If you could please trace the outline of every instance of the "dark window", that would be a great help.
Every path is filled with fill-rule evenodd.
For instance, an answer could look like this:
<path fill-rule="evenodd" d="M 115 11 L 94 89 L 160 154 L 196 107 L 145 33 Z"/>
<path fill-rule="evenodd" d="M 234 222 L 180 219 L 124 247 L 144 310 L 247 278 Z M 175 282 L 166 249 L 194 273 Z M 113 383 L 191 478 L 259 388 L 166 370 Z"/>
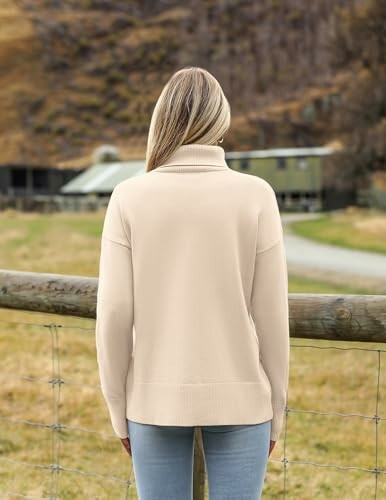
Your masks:
<path fill-rule="evenodd" d="M 26 168 L 13 168 L 11 171 L 11 186 L 17 188 L 25 188 L 27 183 L 26 176 Z"/>
<path fill-rule="evenodd" d="M 240 168 L 244 170 L 249 168 L 249 162 L 247 158 L 242 158 L 240 161 Z"/>
<path fill-rule="evenodd" d="M 278 157 L 277 160 L 277 168 L 281 168 L 281 169 L 286 167 L 286 158 L 284 157 Z"/>
<path fill-rule="evenodd" d="M 48 187 L 48 171 L 44 169 L 35 169 L 32 171 L 33 177 L 33 187 L 37 189 L 47 189 Z"/>

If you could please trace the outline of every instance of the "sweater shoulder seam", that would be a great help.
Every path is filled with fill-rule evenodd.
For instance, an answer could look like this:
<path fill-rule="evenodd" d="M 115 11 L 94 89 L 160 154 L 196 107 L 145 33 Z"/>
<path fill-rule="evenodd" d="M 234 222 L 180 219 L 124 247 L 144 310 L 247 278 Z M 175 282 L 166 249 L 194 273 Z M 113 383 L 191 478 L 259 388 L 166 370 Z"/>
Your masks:
<path fill-rule="evenodd" d="M 120 199 L 118 186 L 116 186 L 117 194 L 117 202 L 119 215 L 122 228 L 127 240 L 128 241 L 124 243 L 121 241 L 116 241 L 116 242 L 124 245 L 128 247 L 129 248 L 131 248 L 131 243 L 126 230 L 124 224 L 121 211 Z M 115 240 L 112 240 L 110 237 L 111 241 L 113 241 Z"/>
<path fill-rule="evenodd" d="M 103 238 L 108 240 L 112 242 L 128 248 L 131 249 L 131 247 L 128 243 L 121 240 L 115 239 L 110 237 L 105 234 L 103 234 L 102 237 Z"/>
<path fill-rule="evenodd" d="M 271 244 L 267 247 L 261 250 L 256 251 L 256 255 L 258 255 L 267 251 L 271 249 L 277 245 L 282 241 L 282 236 L 280 236 L 278 240 Z"/>

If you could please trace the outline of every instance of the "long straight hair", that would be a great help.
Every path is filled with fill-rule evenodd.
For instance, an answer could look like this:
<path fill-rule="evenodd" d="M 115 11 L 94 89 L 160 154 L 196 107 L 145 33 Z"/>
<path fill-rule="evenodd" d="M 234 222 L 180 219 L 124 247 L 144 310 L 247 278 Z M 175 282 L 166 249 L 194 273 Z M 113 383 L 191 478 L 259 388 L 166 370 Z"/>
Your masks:
<path fill-rule="evenodd" d="M 164 87 L 157 101 L 153 111 L 148 134 L 146 157 L 146 171 L 150 171 L 164 163 L 179 146 L 186 144 L 201 144 L 214 145 L 224 136 L 230 126 L 231 114 L 230 105 L 217 79 L 209 72 L 201 67 L 189 66 L 181 69 L 174 73 Z"/>

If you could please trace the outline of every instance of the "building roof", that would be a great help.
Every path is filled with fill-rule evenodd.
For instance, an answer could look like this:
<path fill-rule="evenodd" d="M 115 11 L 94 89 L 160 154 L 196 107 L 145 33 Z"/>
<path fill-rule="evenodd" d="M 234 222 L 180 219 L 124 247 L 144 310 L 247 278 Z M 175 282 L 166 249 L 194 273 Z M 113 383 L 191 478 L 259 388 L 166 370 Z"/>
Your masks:
<path fill-rule="evenodd" d="M 131 161 L 95 164 L 84 171 L 64 185 L 60 188 L 60 192 L 69 194 L 82 193 L 99 193 L 112 192 L 115 185 L 124 180 L 144 173 L 145 169 L 145 161 L 137 160 Z"/>
<path fill-rule="evenodd" d="M 245 151 L 240 151 L 230 152 L 226 153 L 226 158 L 229 159 L 252 158 L 273 158 L 278 157 L 319 156 L 323 156 L 331 154 L 335 152 L 335 149 L 328 147 L 305 147 L 301 148 L 277 148 L 257 150 Z"/>

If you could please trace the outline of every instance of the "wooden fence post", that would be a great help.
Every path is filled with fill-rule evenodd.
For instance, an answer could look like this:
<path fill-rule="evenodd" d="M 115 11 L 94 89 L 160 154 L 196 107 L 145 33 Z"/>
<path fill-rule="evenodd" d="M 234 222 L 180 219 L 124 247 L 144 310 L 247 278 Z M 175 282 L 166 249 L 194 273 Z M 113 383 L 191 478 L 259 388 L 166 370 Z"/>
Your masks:
<path fill-rule="evenodd" d="M 202 441 L 202 436 L 200 427 L 195 427 L 194 452 L 194 461 L 193 484 L 193 500 L 205 500 L 205 480 L 206 474 L 204 457 Z"/>

